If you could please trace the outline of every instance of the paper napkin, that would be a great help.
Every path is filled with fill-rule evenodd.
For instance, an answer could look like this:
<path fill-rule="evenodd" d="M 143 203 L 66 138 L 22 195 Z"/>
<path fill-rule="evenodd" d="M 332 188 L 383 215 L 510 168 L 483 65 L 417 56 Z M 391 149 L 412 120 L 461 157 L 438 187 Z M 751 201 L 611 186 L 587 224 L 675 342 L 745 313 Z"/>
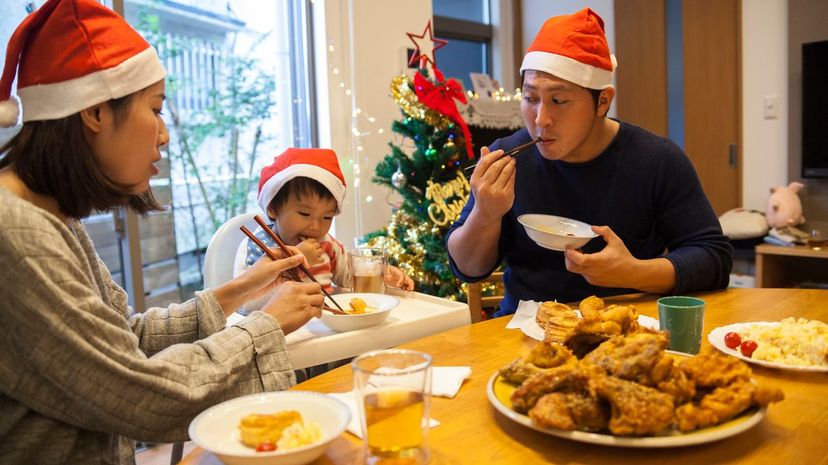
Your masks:
<path fill-rule="evenodd" d="M 432 367 L 432 375 L 431 392 L 432 396 L 454 398 L 462 385 L 463 381 L 471 375 L 471 368 L 467 366 L 461 366 L 459 367 Z M 406 375 L 398 376 L 393 379 L 389 379 L 383 376 L 371 376 L 370 383 L 376 386 L 388 384 L 419 386 L 423 380 L 416 375 Z M 389 368 L 381 367 L 375 373 L 391 373 L 395 370 Z"/>
<path fill-rule="evenodd" d="M 357 437 L 362 438 L 362 429 L 360 423 L 359 409 L 356 394 L 353 390 L 343 393 L 329 393 L 329 395 L 341 401 L 347 405 L 351 415 L 350 421 L 346 427 L 346 430 Z M 437 427 L 440 423 L 436 420 L 432 418 L 429 421 L 429 428 Z"/>
<path fill-rule="evenodd" d="M 517 329 L 522 327 L 526 320 L 530 320 L 534 321 L 540 302 L 534 301 L 525 301 L 521 300 L 517 308 L 515 313 L 509 323 L 507 324 L 506 329 Z"/>

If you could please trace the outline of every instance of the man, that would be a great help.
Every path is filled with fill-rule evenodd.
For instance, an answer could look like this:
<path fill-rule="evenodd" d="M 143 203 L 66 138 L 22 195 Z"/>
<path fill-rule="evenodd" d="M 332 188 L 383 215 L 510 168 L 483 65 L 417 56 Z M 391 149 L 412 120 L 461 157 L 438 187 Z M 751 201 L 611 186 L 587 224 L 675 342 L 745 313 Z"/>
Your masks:
<path fill-rule="evenodd" d="M 574 14 L 547 19 L 525 56 L 521 68 L 523 81 L 521 109 L 526 128 L 483 149 L 481 158 L 470 179 L 472 194 L 459 219 L 448 232 L 447 247 L 452 269 L 461 280 L 473 282 L 488 276 L 505 260 L 505 296 L 496 317 L 514 312 L 520 300 L 575 302 L 593 294 L 604 296 L 641 291 L 680 294 L 727 287 L 732 263 L 732 249 L 725 237 L 689 159 L 676 144 L 641 128 L 605 117 L 616 92 L 611 84 L 615 61 L 609 52 L 601 18 L 588 8 Z M 516 219 L 527 212 L 569 217 L 594 225 L 592 230 L 599 235 L 580 250 L 569 249 L 562 253 L 545 249 L 532 242 Z M 542 141 L 513 157 L 504 156 L 502 148 L 509 149 L 538 138 Z"/>

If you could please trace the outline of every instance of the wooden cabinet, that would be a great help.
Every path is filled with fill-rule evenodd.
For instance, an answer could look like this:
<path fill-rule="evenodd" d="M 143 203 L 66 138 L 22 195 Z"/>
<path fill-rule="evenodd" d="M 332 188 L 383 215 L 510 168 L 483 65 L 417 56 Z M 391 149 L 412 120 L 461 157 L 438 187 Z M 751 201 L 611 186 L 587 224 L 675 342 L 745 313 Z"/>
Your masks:
<path fill-rule="evenodd" d="M 794 287 L 802 282 L 828 284 L 828 247 L 818 251 L 805 246 L 785 247 L 766 244 L 756 246 L 756 262 L 755 266 L 756 276 L 755 283 L 756 287 L 764 288 Z"/>

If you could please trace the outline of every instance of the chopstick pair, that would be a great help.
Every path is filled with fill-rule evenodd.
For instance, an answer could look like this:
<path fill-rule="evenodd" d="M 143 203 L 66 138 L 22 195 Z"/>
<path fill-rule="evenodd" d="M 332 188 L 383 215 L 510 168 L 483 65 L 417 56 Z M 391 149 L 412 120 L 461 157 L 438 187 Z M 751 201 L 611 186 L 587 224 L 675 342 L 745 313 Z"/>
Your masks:
<path fill-rule="evenodd" d="M 256 215 L 254 219 L 263 229 L 277 244 L 285 255 L 290 256 L 295 255 L 278 236 L 271 230 L 260 216 Z M 241 231 L 261 249 L 273 260 L 280 259 L 274 253 L 245 226 L 241 226 Z M 335 314 L 347 314 L 331 295 L 322 287 L 323 294 L 334 304 L 336 308 L 323 307 L 323 309 Z M 312 274 L 303 264 L 298 264 L 299 269 L 314 282 L 319 283 L 317 279 Z M 294 268 L 286 271 L 290 278 L 296 281 L 301 281 L 301 278 Z"/>
<path fill-rule="evenodd" d="M 541 137 L 537 138 L 524 144 L 518 146 L 504 153 L 504 156 L 509 156 L 514 157 L 521 151 L 525 149 L 542 141 Z M 473 164 L 465 168 L 464 167 L 464 171 L 468 171 L 474 169 L 478 163 Z"/>

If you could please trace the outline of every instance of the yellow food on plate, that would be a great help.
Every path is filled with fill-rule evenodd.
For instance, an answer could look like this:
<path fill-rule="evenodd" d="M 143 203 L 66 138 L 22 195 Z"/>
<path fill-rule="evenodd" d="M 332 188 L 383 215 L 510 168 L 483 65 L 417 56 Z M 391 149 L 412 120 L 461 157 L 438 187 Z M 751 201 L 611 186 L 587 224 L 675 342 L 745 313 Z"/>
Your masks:
<path fill-rule="evenodd" d="M 774 326 L 752 325 L 739 332 L 742 340 L 754 340 L 758 346 L 752 355 L 753 359 L 782 364 L 798 366 L 828 366 L 828 324 L 821 321 L 790 317 L 782 320 L 779 324 Z"/>
<path fill-rule="evenodd" d="M 351 299 L 349 303 L 351 310 L 346 312 L 350 314 L 358 314 L 371 313 L 376 312 L 376 308 L 370 306 L 361 298 L 356 297 Z"/>
<path fill-rule="evenodd" d="M 270 414 L 250 414 L 241 419 L 239 426 L 241 441 L 245 446 L 264 451 L 292 449 L 311 444 L 321 439 L 321 431 L 318 425 L 312 422 L 304 422 L 300 412 L 292 410 L 285 410 Z M 263 449 L 263 444 L 273 445 Z"/>

